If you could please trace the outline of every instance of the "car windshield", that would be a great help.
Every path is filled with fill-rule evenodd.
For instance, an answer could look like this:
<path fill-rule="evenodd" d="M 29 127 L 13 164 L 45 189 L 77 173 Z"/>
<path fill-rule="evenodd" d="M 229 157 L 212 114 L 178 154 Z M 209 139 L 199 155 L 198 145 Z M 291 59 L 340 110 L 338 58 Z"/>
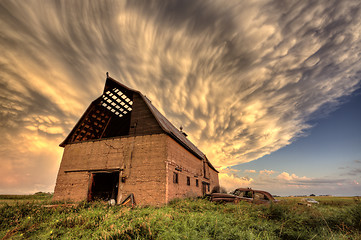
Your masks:
<path fill-rule="evenodd" d="M 232 194 L 237 196 L 241 196 L 240 195 L 242 191 L 238 189 L 236 189 Z"/>

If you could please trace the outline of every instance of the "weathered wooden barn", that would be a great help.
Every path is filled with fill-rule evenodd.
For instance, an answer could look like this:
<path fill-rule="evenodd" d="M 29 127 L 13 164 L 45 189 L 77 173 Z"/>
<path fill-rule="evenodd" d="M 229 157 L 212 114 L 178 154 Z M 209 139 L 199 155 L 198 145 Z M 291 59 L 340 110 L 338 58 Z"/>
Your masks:
<path fill-rule="evenodd" d="M 105 200 L 114 199 L 118 203 L 132 193 L 137 204 L 144 205 L 162 205 L 173 199 L 194 196 L 201 196 L 219 185 L 218 172 L 212 165 L 207 158 L 187 137 L 185 133 L 175 127 L 152 105 L 151 101 L 140 92 L 129 88 L 108 76 L 102 96 L 93 101 L 67 137 L 60 145 L 64 150 L 63 156 L 57 178 L 53 200 L 69 200 L 76 201 L 101 199 Z"/>

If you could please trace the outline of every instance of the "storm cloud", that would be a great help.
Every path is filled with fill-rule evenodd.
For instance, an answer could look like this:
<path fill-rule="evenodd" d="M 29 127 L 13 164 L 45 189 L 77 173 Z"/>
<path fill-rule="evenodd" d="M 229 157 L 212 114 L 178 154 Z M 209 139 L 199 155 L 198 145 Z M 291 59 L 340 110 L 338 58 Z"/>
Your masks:
<path fill-rule="evenodd" d="M 177 127 L 182 125 L 192 141 L 203 151 L 218 169 L 254 160 L 284 147 L 303 135 L 311 126 L 307 122 L 330 112 L 342 103 L 342 99 L 360 87 L 361 67 L 361 5 L 359 1 L 189 1 L 17 1 L 5 0 L 0 2 L 0 128 L 3 136 L 0 141 L 0 156 L 3 167 L 0 171 L 1 181 L 0 190 L 4 192 L 27 183 L 45 185 L 52 190 L 62 150 L 57 146 L 68 133 L 91 101 L 100 95 L 105 81 L 105 72 L 109 72 L 112 77 L 146 95 L 159 110 Z"/>

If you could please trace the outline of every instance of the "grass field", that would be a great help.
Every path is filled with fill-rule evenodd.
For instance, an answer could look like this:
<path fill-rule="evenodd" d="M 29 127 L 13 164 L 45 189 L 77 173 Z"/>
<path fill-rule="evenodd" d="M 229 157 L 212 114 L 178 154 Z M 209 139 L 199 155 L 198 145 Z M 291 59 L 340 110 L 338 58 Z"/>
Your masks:
<path fill-rule="evenodd" d="M 105 203 L 100 202 L 88 203 L 84 202 L 74 205 L 50 207 L 51 195 L 47 194 L 25 196 L 0 196 L 0 239 L 7 239 L 361 239 L 361 203 L 356 198 L 314 197 L 321 203 L 313 206 L 298 205 L 299 198 L 282 198 L 280 203 L 266 206 L 250 204 L 243 202 L 236 205 L 230 204 L 216 204 L 203 199 L 190 199 L 174 201 L 167 206 L 159 207 L 140 207 L 130 208 L 119 206 L 109 206 Z"/>
<path fill-rule="evenodd" d="M 32 203 L 37 202 L 39 203 L 50 202 L 53 194 L 40 192 L 35 194 L 29 195 L 0 195 L 0 207 L 7 204 L 8 205 L 14 205 L 24 203 Z"/>

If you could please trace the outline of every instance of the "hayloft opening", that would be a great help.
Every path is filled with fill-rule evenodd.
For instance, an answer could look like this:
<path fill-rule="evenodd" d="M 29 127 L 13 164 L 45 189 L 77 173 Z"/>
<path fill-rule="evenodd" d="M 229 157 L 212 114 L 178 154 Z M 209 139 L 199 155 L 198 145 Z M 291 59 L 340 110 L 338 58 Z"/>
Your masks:
<path fill-rule="evenodd" d="M 100 173 L 92 173 L 91 180 L 91 186 L 89 190 L 88 200 L 91 201 L 98 200 L 102 200 L 107 201 L 111 199 L 117 199 L 119 180 L 119 172 L 104 172 Z"/>
<path fill-rule="evenodd" d="M 114 85 L 114 83 L 107 81 L 105 89 L 102 95 L 91 104 L 69 136 L 60 146 L 63 146 L 67 143 L 86 141 L 94 139 L 99 139 L 112 137 L 129 135 L 131 113 L 133 109 L 133 93 L 123 87 Z"/>

